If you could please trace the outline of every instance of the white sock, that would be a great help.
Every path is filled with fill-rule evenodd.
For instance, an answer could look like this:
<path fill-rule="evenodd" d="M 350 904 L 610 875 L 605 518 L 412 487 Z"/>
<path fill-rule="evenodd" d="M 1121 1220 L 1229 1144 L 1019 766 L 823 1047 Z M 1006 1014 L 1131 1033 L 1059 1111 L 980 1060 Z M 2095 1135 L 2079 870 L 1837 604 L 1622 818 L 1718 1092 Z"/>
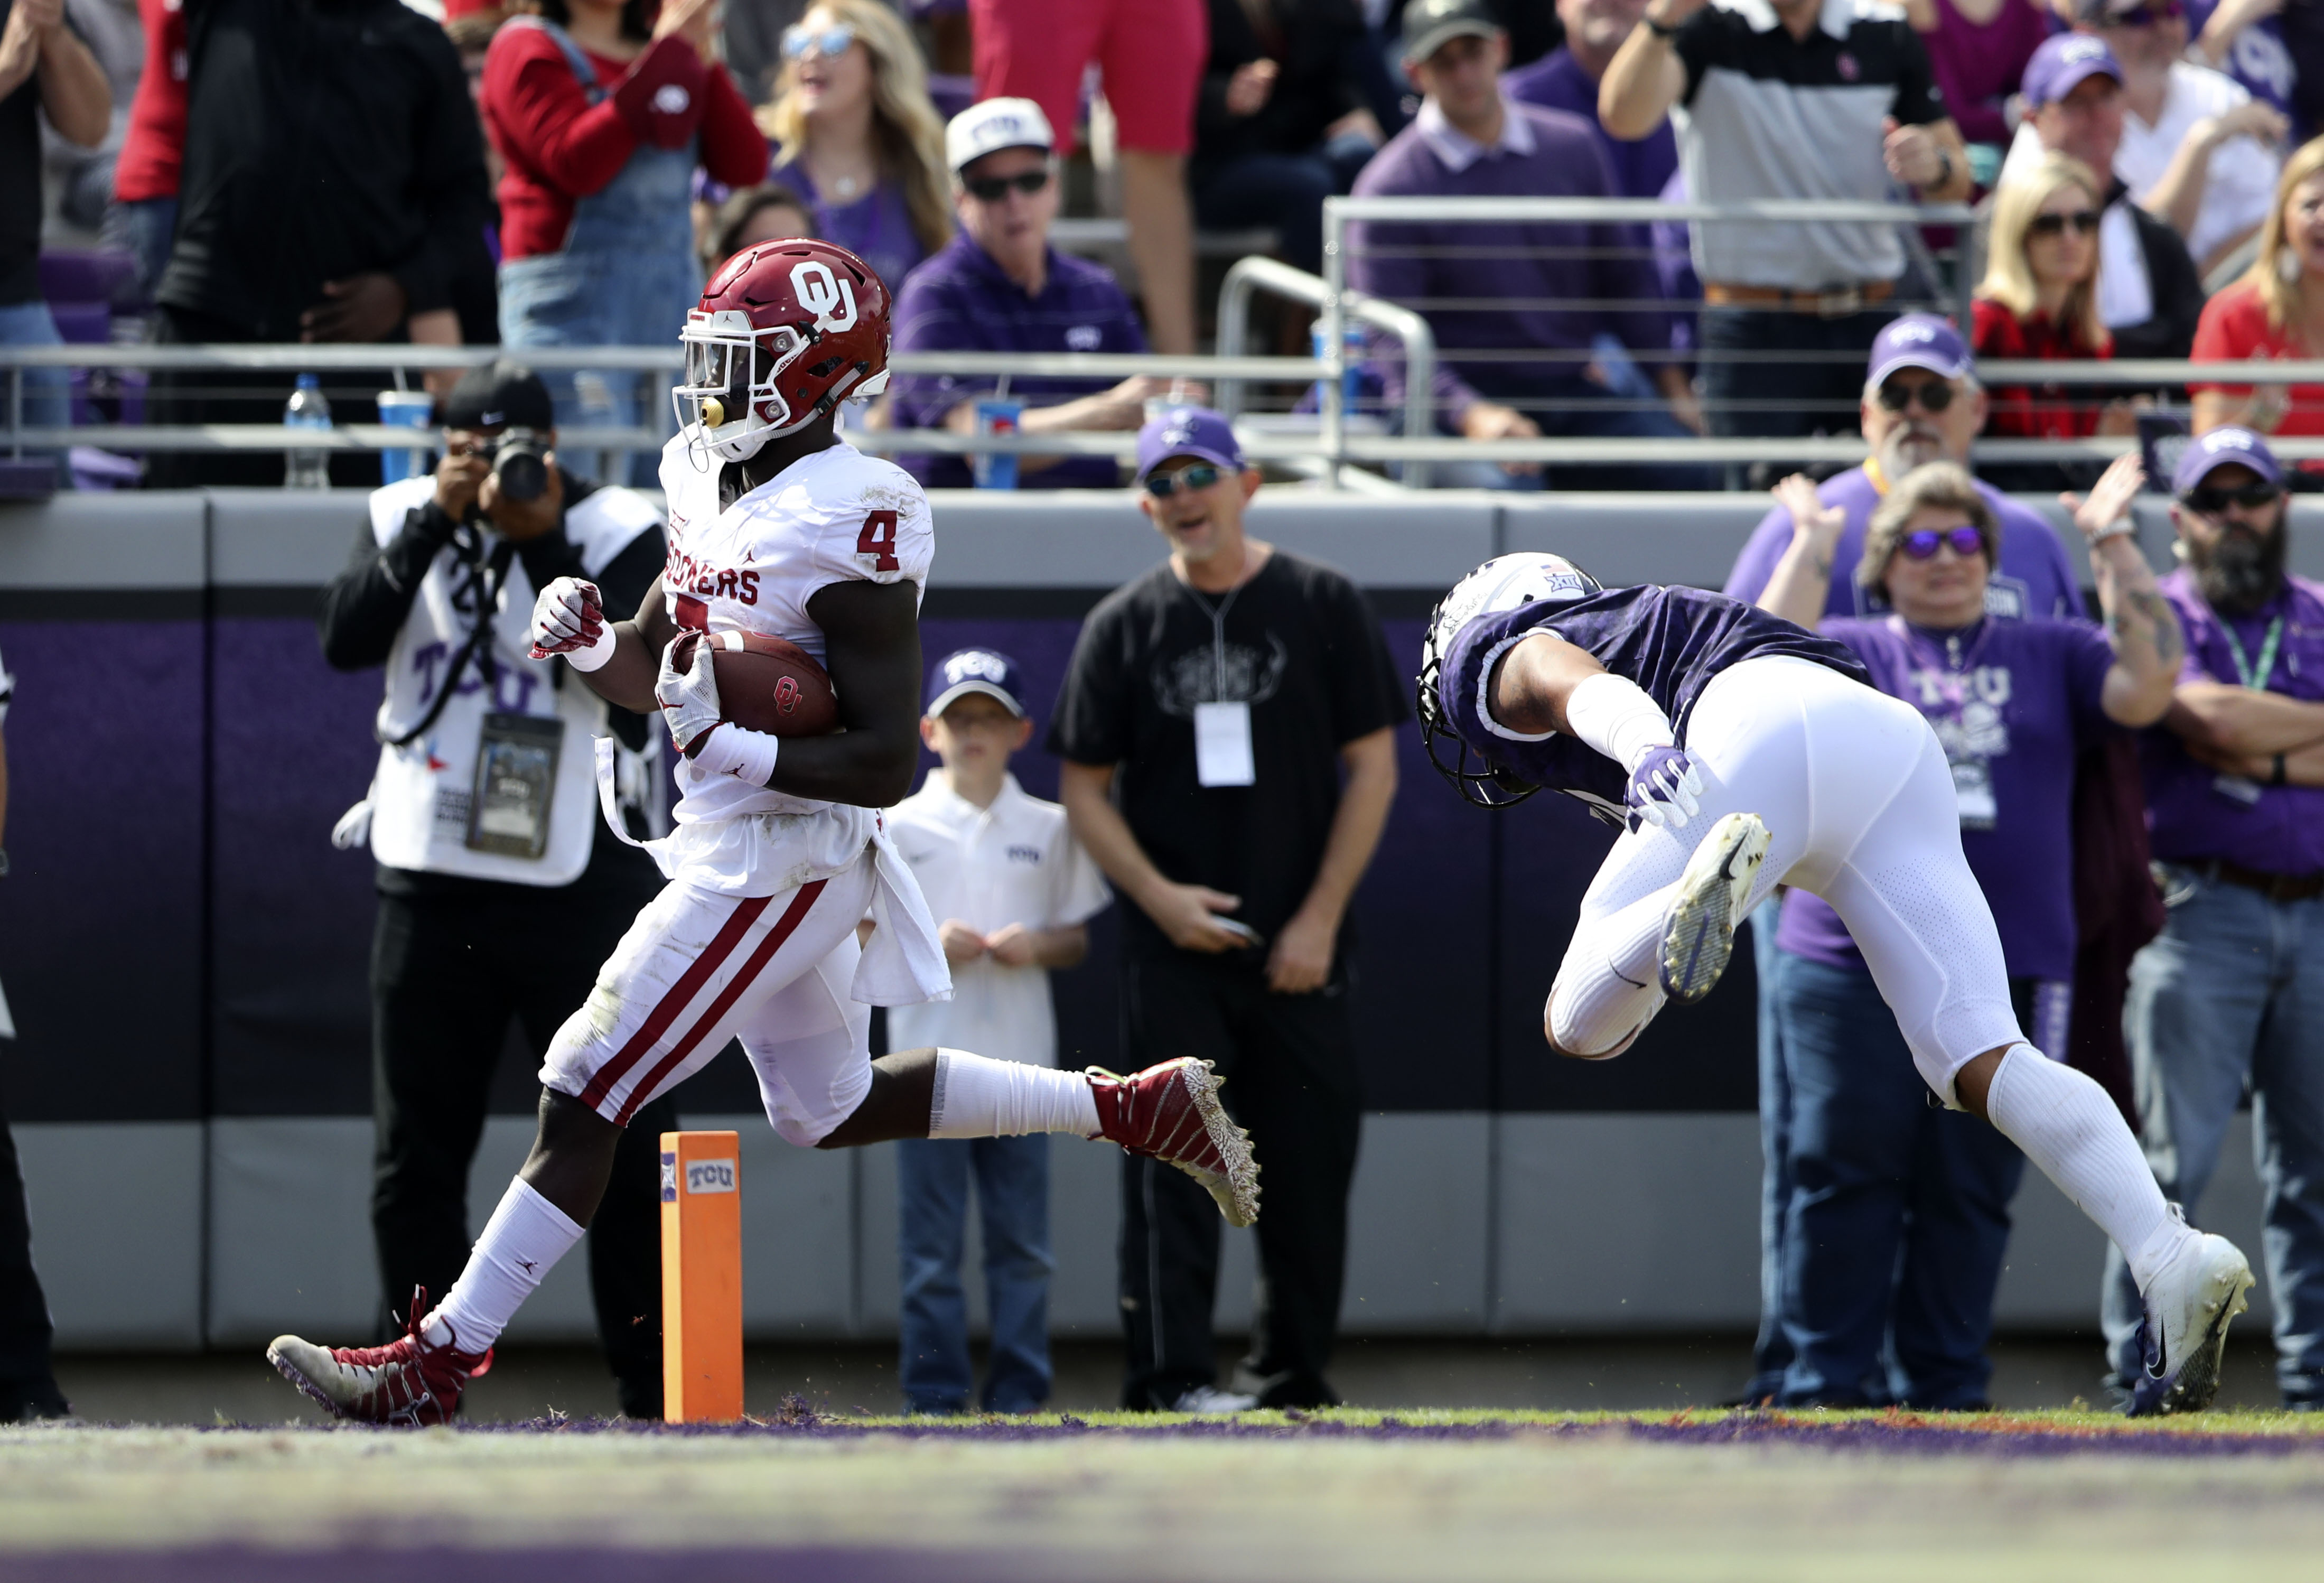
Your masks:
<path fill-rule="evenodd" d="M 582 1237 L 585 1230 L 521 1178 L 514 1179 L 474 1247 L 465 1271 L 423 1326 L 423 1338 L 432 1346 L 453 1344 L 463 1353 L 478 1353 L 493 1344 L 550 1268 Z"/>
<path fill-rule="evenodd" d="M 1574 1056 L 1595 1057 L 1609 1052 L 1637 1031 L 1662 1003 L 1658 958 L 1676 887 L 1674 884 L 1619 909 L 1590 925 L 1592 943 L 1601 949 L 1606 970 L 1567 978 L 1563 973 L 1552 990 L 1550 1016 L 1558 1048 Z"/>
<path fill-rule="evenodd" d="M 2106 1090 L 2087 1076 L 2045 1058 L 2030 1045 L 2018 1043 L 2006 1052 L 1987 1091 L 1988 1118 L 2122 1249 L 2142 1291 L 2190 1231 L 2171 1213 L 2141 1149 Z"/>
<path fill-rule="evenodd" d="M 1094 1137 L 1101 1127 L 1089 1080 L 1084 1074 L 982 1057 L 959 1050 L 938 1048 L 928 1135 L 933 1138 L 971 1138 L 1056 1132 Z"/>

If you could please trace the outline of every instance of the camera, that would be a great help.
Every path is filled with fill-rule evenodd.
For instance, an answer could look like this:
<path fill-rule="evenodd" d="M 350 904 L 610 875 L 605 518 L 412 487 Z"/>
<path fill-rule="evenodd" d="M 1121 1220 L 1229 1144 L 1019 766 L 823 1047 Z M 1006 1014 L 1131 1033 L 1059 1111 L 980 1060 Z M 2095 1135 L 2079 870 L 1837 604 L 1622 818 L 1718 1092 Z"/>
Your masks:
<path fill-rule="evenodd" d="M 509 427 L 496 439 L 492 470 L 501 496 L 512 502 L 528 503 L 540 498 L 547 491 L 549 445 L 543 431 L 523 427 Z"/>

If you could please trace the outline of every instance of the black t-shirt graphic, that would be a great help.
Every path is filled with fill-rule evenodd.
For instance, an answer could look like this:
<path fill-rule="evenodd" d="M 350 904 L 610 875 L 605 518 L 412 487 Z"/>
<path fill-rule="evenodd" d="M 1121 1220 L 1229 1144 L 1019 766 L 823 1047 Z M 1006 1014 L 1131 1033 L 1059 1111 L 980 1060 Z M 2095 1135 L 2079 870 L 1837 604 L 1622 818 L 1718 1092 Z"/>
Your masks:
<path fill-rule="evenodd" d="M 1092 612 L 1081 632 L 1047 738 L 1049 750 L 1080 764 L 1120 764 L 1115 796 L 1130 829 L 1164 876 L 1237 894 L 1244 903 L 1234 916 L 1271 940 L 1304 901 L 1319 867 L 1341 792 L 1340 747 L 1406 717 L 1403 682 L 1391 663 L 1379 625 L 1360 590 L 1333 568 L 1277 550 L 1253 579 L 1229 597 L 1201 594 L 1181 583 L 1167 563 L 1112 593 Z M 1254 783 L 1245 787 L 1202 787 L 1197 775 L 1194 706 L 1210 701 L 1244 701 L 1250 707 Z M 1176 949 L 1135 906 L 1124 909 L 1124 949 L 1149 954 Z M 1223 606 L 1222 655 L 1211 612 Z"/>

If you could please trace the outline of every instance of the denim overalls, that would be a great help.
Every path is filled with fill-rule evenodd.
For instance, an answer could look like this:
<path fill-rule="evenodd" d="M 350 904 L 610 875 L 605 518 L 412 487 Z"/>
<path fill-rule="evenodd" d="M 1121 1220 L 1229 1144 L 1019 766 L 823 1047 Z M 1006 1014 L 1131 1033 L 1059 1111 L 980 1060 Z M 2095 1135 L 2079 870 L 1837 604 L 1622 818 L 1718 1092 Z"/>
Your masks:
<path fill-rule="evenodd" d="M 499 274 L 501 335 L 506 347 L 665 346 L 676 341 L 688 310 L 697 305 L 702 282 L 692 244 L 689 183 L 697 160 L 697 137 L 679 149 L 640 146 L 607 187 L 576 200 L 573 222 L 561 251 L 503 262 Z M 667 384 L 658 376 L 622 370 L 559 371 L 542 374 L 554 397 L 559 427 L 646 425 L 667 434 L 673 421 L 665 401 L 637 401 L 641 383 L 658 394 Z M 606 96 L 588 59 L 563 29 L 536 15 L 517 15 L 506 25 L 540 27 L 558 44 L 593 106 Z M 629 457 L 630 482 L 650 487 L 657 484 L 658 456 L 650 450 Z M 603 477 L 617 477 L 611 455 Z"/>

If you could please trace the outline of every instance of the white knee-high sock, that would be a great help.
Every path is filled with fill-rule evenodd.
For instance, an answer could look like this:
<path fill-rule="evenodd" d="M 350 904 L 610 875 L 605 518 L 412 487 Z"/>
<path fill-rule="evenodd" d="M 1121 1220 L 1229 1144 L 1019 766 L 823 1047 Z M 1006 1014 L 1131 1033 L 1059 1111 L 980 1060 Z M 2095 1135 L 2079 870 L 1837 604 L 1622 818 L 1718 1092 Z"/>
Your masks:
<path fill-rule="evenodd" d="M 463 1353 L 477 1353 L 493 1343 L 550 1269 L 582 1236 L 585 1230 L 520 1177 L 512 1181 L 476 1243 L 463 1273 L 427 1321 L 422 1333 L 430 1345 L 454 1344 Z"/>
<path fill-rule="evenodd" d="M 2167 1205 L 2133 1134 L 2102 1087 L 2085 1075 L 2045 1058 L 2030 1045 L 2019 1042 L 2006 1052 L 1987 1091 L 1987 1117 L 2121 1247 L 2142 1291 L 2190 1231 Z"/>
<path fill-rule="evenodd" d="M 1657 960 L 1676 886 L 1671 885 L 1624 906 L 1590 925 L 1591 942 L 1605 964 L 1602 971 L 1561 975 L 1551 995 L 1550 1019 L 1559 1049 L 1576 1056 L 1596 1056 L 1612 1050 L 1639 1027 L 1662 1002 Z M 1568 966 L 1574 966 L 1574 953 L 1569 953 Z"/>
<path fill-rule="evenodd" d="M 938 1048 L 929 1131 L 931 1138 L 970 1138 L 1058 1132 L 1094 1137 L 1101 1128 L 1089 1078 L 1084 1074 L 988 1058 L 953 1049 Z"/>

